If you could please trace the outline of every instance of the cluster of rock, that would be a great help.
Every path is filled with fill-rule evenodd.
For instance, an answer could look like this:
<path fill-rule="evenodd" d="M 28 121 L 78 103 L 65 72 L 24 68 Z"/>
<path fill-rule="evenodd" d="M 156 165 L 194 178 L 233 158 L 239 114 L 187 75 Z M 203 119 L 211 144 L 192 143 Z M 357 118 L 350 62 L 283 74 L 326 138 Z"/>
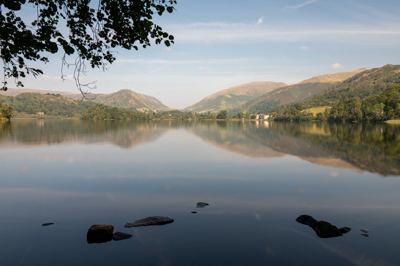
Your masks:
<path fill-rule="evenodd" d="M 117 241 L 128 239 L 132 237 L 132 235 L 120 232 L 113 232 L 114 230 L 114 226 L 112 225 L 101 224 L 99 225 L 92 225 L 89 229 L 87 233 L 87 241 L 89 244 L 96 243 L 103 243 L 108 242 L 112 240 Z"/>
<path fill-rule="evenodd" d="M 318 221 L 311 216 L 307 215 L 300 215 L 296 220 L 297 222 L 310 226 L 316 233 L 319 237 L 324 238 L 338 237 L 351 231 L 351 228 L 347 227 L 343 227 L 339 229 L 335 226 L 325 221 Z"/>

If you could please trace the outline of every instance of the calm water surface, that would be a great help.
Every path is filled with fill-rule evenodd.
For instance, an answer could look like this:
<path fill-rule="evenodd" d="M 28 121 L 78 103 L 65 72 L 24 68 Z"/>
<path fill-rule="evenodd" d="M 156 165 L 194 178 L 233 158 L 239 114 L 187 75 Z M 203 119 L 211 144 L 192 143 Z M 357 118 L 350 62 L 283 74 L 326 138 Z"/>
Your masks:
<path fill-rule="evenodd" d="M 380 124 L 317 124 L 234 122 L 85 122 L 74 120 L 15 120 L 10 123 L 0 123 L 0 260 L 2 265 L 400 265 L 400 126 Z M 86 236 L 89 227 L 95 224 L 110 224 L 118 231 L 134 235 L 130 239 L 89 245 Z M 299 215 L 308 215 L 338 227 L 348 227 L 352 230 L 340 237 L 322 238 L 309 226 L 296 222 Z M 155 215 L 173 217 L 175 222 L 162 226 L 123 228 L 125 223 Z M 210 203 L 206 208 L 196 208 L 196 202 Z M 360 229 L 365 229 L 370 232 L 365 235 Z M 43 223 L 56 224 L 42 227 Z"/>

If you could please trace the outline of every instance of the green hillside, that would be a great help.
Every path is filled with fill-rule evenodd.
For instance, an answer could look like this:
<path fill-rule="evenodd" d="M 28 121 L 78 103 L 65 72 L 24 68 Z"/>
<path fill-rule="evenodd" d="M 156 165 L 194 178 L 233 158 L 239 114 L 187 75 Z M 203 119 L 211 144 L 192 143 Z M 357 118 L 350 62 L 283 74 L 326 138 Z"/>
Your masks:
<path fill-rule="evenodd" d="M 303 81 L 293 85 L 290 85 L 276 89 L 260 96 L 246 103 L 238 109 L 232 111 L 236 112 L 239 111 L 244 111 L 253 113 L 262 110 L 271 110 L 279 106 L 297 102 L 304 100 L 320 93 L 338 83 L 366 70 L 364 69 L 360 69 L 349 72 L 341 72 L 333 74 L 327 74 L 314 77 Z"/>
<path fill-rule="evenodd" d="M 4 104 L 8 104 L 14 108 L 16 112 L 14 117 L 22 117 L 28 115 L 38 115 L 39 112 L 43 112 L 45 116 L 77 117 L 79 117 L 82 113 L 82 112 L 96 104 L 92 102 L 74 100 L 66 98 L 58 94 L 50 94 L 28 93 L 23 93 L 16 96 L 8 96 L 0 95 L 0 103 Z"/>
<path fill-rule="evenodd" d="M 218 92 L 208 96 L 199 102 L 186 108 L 185 110 L 188 111 L 200 113 L 210 112 L 212 113 L 216 113 L 221 110 L 224 110 L 236 108 L 249 101 L 259 96 L 275 89 L 286 85 L 285 83 L 279 82 L 253 82 L 229 88 Z"/>
<path fill-rule="evenodd" d="M 376 68 L 362 72 L 342 82 L 329 90 L 303 102 L 301 104 L 304 108 L 308 108 L 320 106 L 333 106 L 339 104 L 340 101 L 354 97 L 359 97 L 362 99 L 372 95 L 375 95 L 380 93 L 387 89 L 390 85 L 400 84 L 400 65 L 392 65 L 388 64 L 380 68 Z"/>
<path fill-rule="evenodd" d="M 92 93 L 88 95 L 90 99 L 93 99 L 93 102 L 110 106 L 114 107 L 123 108 L 129 110 L 138 110 L 142 111 L 155 110 L 160 110 L 164 111 L 170 109 L 157 99 L 154 97 L 143 94 L 137 93 L 127 89 L 113 93 L 105 94 L 100 94 Z M 47 91 L 43 90 L 23 89 L 10 89 L 7 91 L 0 91 L 0 95 L 11 96 L 16 96 L 22 93 L 27 93 L 54 94 L 61 95 L 67 98 L 75 100 L 82 100 L 82 95 L 79 93 L 61 92 Z"/>

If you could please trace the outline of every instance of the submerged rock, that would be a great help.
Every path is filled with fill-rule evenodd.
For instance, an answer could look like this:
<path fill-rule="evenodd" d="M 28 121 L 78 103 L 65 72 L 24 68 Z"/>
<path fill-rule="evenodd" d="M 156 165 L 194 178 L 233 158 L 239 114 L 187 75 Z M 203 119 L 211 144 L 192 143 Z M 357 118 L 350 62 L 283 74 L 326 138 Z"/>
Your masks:
<path fill-rule="evenodd" d="M 114 227 L 111 225 L 102 224 L 100 225 L 92 225 L 89 229 L 87 233 L 87 241 L 89 244 L 96 243 L 102 243 L 107 242 L 112 240 Z"/>
<path fill-rule="evenodd" d="M 53 225 L 56 223 L 46 223 L 42 224 L 42 226 L 46 226 Z"/>
<path fill-rule="evenodd" d="M 135 221 L 132 223 L 127 223 L 123 226 L 127 228 L 134 227 L 146 226 L 157 225 L 163 225 L 174 222 L 174 219 L 173 219 L 169 217 L 156 216 L 152 216 L 139 220 Z"/>
<path fill-rule="evenodd" d="M 300 215 L 296 220 L 297 222 L 310 226 L 316 233 L 319 237 L 324 238 L 338 237 L 351 231 L 351 228 L 347 227 L 344 227 L 339 229 L 335 226 L 325 221 L 319 221 L 315 220 L 312 216 L 306 215 Z"/>
<path fill-rule="evenodd" d="M 190 212 L 193 214 L 194 214 L 198 213 L 195 211 Z"/>
<path fill-rule="evenodd" d="M 196 208 L 203 208 L 209 205 L 208 203 L 200 202 L 198 202 L 196 206 Z"/>
<path fill-rule="evenodd" d="M 120 232 L 115 232 L 112 237 L 112 238 L 114 241 L 118 241 L 128 239 L 132 237 L 132 235 L 130 234 L 128 234 Z"/>

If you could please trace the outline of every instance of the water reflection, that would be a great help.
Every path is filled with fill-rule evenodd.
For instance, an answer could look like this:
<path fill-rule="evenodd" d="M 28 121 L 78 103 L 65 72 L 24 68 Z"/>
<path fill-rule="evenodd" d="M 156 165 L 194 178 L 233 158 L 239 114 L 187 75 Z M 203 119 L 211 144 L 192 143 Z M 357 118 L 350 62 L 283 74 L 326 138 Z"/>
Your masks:
<path fill-rule="evenodd" d="M 46 120 L 16 120 L 0 124 L 0 143 L 2 147 L 6 147 L 22 145 L 46 145 L 62 143 L 67 144 L 79 142 L 84 143 L 111 143 L 122 148 L 130 148 L 143 143 L 154 142 L 169 130 L 184 129 L 199 137 L 210 144 L 231 152 L 254 158 L 268 158 L 281 157 L 287 154 L 292 155 L 315 164 L 358 171 L 368 171 L 386 175 L 400 175 L 400 126 L 387 124 L 370 124 L 352 123 L 340 124 L 318 123 L 288 123 L 248 122 L 241 121 L 237 122 L 213 121 L 204 122 L 188 121 L 152 121 L 148 122 L 116 121 L 47 120 Z"/>

